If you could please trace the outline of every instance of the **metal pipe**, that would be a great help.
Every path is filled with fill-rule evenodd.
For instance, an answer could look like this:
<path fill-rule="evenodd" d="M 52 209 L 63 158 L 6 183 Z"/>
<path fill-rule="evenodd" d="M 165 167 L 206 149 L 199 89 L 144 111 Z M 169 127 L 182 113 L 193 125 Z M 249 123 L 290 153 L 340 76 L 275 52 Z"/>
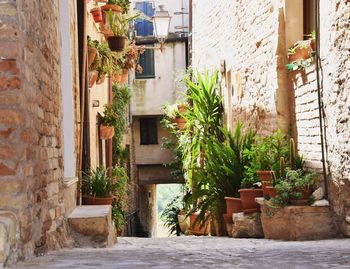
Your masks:
<path fill-rule="evenodd" d="M 323 85 L 321 85 L 320 72 L 321 67 L 320 50 L 320 15 L 319 0 L 316 0 L 315 6 L 316 28 L 315 26 L 316 36 L 316 71 L 317 82 L 318 104 L 319 113 L 320 135 L 321 145 L 322 159 L 323 179 L 324 183 L 325 197 L 326 199 L 328 196 L 328 191 L 327 174 L 326 170 L 325 149 L 324 131 L 323 128 L 323 108 L 324 108 L 322 99 L 321 88 L 321 86 L 323 90 Z"/>

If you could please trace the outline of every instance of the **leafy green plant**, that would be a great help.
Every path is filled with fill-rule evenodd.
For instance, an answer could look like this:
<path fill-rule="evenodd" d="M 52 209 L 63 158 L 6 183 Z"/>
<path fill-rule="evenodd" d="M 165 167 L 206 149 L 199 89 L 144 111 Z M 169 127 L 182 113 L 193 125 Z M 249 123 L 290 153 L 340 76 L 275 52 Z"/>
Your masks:
<path fill-rule="evenodd" d="M 107 22 L 108 22 L 107 26 L 113 34 L 115 36 L 127 36 L 127 35 L 129 31 L 129 23 L 140 16 L 139 14 L 133 15 L 133 16 L 126 14 L 112 13 L 114 12 L 110 10 L 106 12 L 107 16 Z"/>
<path fill-rule="evenodd" d="M 178 236 L 181 234 L 179 222 L 178 220 L 178 216 L 181 210 L 181 201 L 180 196 L 176 196 L 172 201 L 167 204 L 166 208 L 162 211 L 160 219 L 164 222 L 164 226 L 167 228 L 170 235 L 175 234 Z"/>
<path fill-rule="evenodd" d="M 250 162 L 246 166 L 247 171 L 245 179 L 242 182 L 242 188 L 251 188 L 253 184 L 259 181 L 258 177 L 256 172 L 266 170 L 270 171 L 274 171 L 276 177 L 279 178 L 281 171 L 281 158 L 288 159 L 289 150 L 286 136 L 282 132 L 281 130 L 278 130 L 271 135 L 266 137 L 260 137 L 255 140 L 255 142 L 250 149 L 244 149 L 244 155 Z"/>
<path fill-rule="evenodd" d="M 114 196 L 116 191 L 118 187 L 118 180 L 120 176 L 119 168 L 112 168 L 111 175 L 109 177 L 109 170 L 103 166 L 99 166 L 94 169 L 91 169 L 88 173 L 84 173 L 83 180 L 84 186 L 84 190 L 85 194 L 90 195 L 97 197 L 109 197 Z"/>
<path fill-rule="evenodd" d="M 123 13 L 128 13 L 130 6 L 131 3 L 130 0 L 114 0 L 114 2 L 121 7 L 122 7 L 123 11 Z"/>
<path fill-rule="evenodd" d="M 308 59 L 299 59 L 291 63 L 288 63 L 286 66 L 287 70 L 289 71 L 304 70 L 312 65 L 313 59 L 314 58 L 310 58 Z"/>

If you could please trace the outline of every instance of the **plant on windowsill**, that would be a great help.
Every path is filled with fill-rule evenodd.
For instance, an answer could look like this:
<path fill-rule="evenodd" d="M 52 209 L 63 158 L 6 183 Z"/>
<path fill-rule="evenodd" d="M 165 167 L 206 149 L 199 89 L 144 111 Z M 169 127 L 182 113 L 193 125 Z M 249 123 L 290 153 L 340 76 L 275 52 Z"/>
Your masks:
<path fill-rule="evenodd" d="M 118 168 L 112 168 L 111 175 L 109 177 L 109 170 L 103 166 L 99 166 L 94 169 L 91 169 L 88 173 L 84 173 L 83 178 L 83 192 L 84 190 L 83 202 L 84 204 L 95 205 L 111 205 L 113 201 L 114 197 L 116 191 L 118 186 L 117 182 Z"/>
<path fill-rule="evenodd" d="M 122 52 L 125 48 L 127 37 L 129 30 L 129 23 L 141 15 L 138 14 L 134 15 L 115 13 L 113 13 L 110 9 L 107 13 L 107 28 L 102 30 L 107 38 L 108 43 L 111 50 L 114 51 Z"/>

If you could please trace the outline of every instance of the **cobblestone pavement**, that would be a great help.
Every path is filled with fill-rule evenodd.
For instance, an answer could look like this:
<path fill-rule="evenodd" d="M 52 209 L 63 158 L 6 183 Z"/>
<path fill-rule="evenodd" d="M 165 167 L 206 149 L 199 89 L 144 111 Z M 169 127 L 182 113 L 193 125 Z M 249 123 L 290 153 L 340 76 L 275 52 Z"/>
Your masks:
<path fill-rule="evenodd" d="M 38 269 L 43 268 L 57 269 L 69 268 L 73 269 L 100 268 L 108 269 L 117 268 L 159 268 L 163 269 L 174 268 L 259 268 L 281 268 L 285 269 L 296 268 L 350 268 L 350 239 L 345 239 L 301 242 L 287 242 L 259 239 L 240 239 L 209 237 L 198 237 L 190 236 L 184 237 L 160 238 L 156 239 L 146 238 L 119 238 L 118 243 L 113 248 L 105 249 L 74 249 L 52 252 L 42 257 L 37 258 L 30 262 L 18 265 L 14 268 Z"/>

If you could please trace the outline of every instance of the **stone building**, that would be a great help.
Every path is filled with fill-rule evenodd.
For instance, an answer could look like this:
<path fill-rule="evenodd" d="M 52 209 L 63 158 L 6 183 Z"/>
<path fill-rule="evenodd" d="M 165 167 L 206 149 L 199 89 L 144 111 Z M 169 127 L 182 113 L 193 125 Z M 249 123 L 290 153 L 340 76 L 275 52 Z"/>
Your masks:
<path fill-rule="evenodd" d="M 211 69 L 218 68 L 222 74 L 222 83 L 225 90 L 226 122 L 232 129 L 238 119 L 252 126 L 261 134 L 268 134 L 279 127 L 296 138 L 299 152 L 305 157 L 307 167 L 326 173 L 328 197 L 339 227 L 343 235 L 350 236 L 350 184 L 349 173 L 350 169 L 349 148 L 349 100 L 348 102 L 350 68 L 349 61 L 349 29 L 350 7 L 349 1 L 332 1 L 320 0 L 318 10 L 316 10 L 316 0 L 262 0 L 256 1 L 240 0 L 236 1 L 222 0 L 217 1 L 203 0 L 193 0 L 192 61 L 193 67 Z M 320 59 L 318 71 L 315 62 L 303 71 L 286 72 L 287 50 L 297 41 L 308 37 L 312 30 L 317 30 L 319 34 Z M 322 148 L 325 156 L 325 170 L 322 161 Z M 321 129 L 323 133 L 323 148 L 321 144 Z M 319 11 L 319 24 L 315 22 Z M 321 124 L 319 111 L 321 111 Z"/>
<path fill-rule="evenodd" d="M 162 4 L 172 17 L 170 23 L 169 36 L 165 42 L 163 50 L 159 49 L 160 45 L 154 37 L 152 25 L 149 29 L 140 22 L 136 22 L 135 27 L 138 44 L 145 46 L 146 52 L 141 56 L 140 63 L 144 69 L 142 74 L 135 74 L 131 82 L 133 94 L 130 111 L 131 116 L 132 162 L 132 178 L 135 186 L 139 186 L 135 189 L 135 196 L 131 197 L 134 201 L 135 211 L 139 212 L 141 224 L 150 237 L 156 236 L 157 218 L 157 207 L 156 184 L 180 183 L 170 174 L 170 170 L 163 165 L 172 162 L 172 150 L 165 150 L 161 148 L 163 137 L 169 137 L 167 131 L 163 129 L 160 122 L 163 114 L 162 107 L 166 104 L 172 104 L 181 98 L 177 83 L 186 70 L 186 60 L 188 56 L 187 45 L 188 17 L 188 0 L 180 1 L 164 0 L 162 1 L 134 1 L 134 6 L 150 17 L 154 15 L 154 10 L 158 9 L 157 4 Z M 146 25 L 150 22 L 144 21 Z"/>

